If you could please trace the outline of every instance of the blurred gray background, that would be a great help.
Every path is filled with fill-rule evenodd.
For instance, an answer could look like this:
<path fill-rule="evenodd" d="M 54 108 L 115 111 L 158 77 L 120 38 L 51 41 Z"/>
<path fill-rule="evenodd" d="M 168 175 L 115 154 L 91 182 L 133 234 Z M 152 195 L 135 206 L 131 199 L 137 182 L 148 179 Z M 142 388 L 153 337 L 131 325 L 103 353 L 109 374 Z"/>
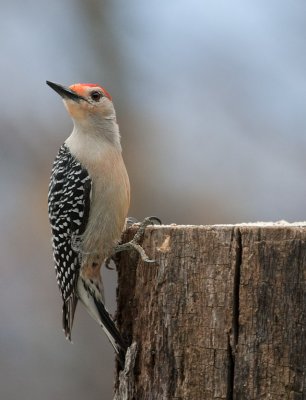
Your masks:
<path fill-rule="evenodd" d="M 72 125 L 60 99 L 45 83 L 46 79 L 64 84 L 79 82 L 99 82 L 112 93 L 121 130 L 124 154 L 132 186 L 132 201 L 130 214 L 140 219 L 148 215 L 158 215 L 165 223 L 194 224 L 230 223 L 282 219 L 292 221 L 305 219 L 306 81 L 306 3 L 301 0 L 214 1 L 188 0 L 143 2 L 139 1 L 51 0 L 1 1 L 0 43 L 1 105 L 0 183 L 1 207 L 0 352 L 0 400 L 111 399 L 114 366 L 112 349 L 100 329 L 79 305 L 74 326 L 72 345 L 65 341 L 61 328 L 61 299 L 56 284 L 52 258 L 46 200 L 50 169 L 58 148 L 71 131 Z M 109 308 L 114 312 L 115 272 L 104 271 Z"/>

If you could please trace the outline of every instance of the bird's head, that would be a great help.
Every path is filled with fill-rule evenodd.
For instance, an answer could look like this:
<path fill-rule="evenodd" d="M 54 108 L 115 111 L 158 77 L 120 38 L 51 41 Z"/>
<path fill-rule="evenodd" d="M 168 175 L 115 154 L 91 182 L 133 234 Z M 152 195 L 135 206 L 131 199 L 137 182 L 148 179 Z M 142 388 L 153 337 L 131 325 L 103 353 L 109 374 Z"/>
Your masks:
<path fill-rule="evenodd" d="M 61 96 L 68 111 L 72 118 L 76 123 L 81 125 L 88 124 L 101 124 L 105 120 L 115 119 L 116 117 L 111 96 L 104 88 L 97 84 L 81 83 L 74 84 L 68 87 L 48 81 L 45 82 Z"/>

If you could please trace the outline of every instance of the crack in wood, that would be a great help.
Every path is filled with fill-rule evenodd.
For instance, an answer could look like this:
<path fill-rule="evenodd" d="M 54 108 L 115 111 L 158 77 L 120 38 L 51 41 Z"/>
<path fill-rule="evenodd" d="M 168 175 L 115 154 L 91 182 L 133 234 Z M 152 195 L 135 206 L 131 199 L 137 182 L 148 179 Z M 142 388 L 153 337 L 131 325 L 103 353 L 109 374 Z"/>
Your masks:
<path fill-rule="evenodd" d="M 243 249 L 242 244 L 242 239 L 241 232 L 239 228 L 235 228 L 236 246 L 236 258 L 234 276 L 233 299 L 233 321 L 232 325 L 233 333 L 233 344 L 235 348 L 238 342 L 239 336 L 239 318 L 240 296 L 240 283 L 241 275 L 242 253 Z"/>
<path fill-rule="evenodd" d="M 232 335 L 228 335 L 228 380 L 227 395 L 226 400 L 233 400 L 234 387 L 235 373 L 235 353 L 239 338 L 239 326 L 240 288 L 241 271 L 242 257 L 242 249 L 243 251 L 241 232 L 239 228 L 235 227 L 233 230 L 233 240 L 235 243 L 235 264 L 234 269 L 233 292 L 233 299 L 232 322 Z"/>

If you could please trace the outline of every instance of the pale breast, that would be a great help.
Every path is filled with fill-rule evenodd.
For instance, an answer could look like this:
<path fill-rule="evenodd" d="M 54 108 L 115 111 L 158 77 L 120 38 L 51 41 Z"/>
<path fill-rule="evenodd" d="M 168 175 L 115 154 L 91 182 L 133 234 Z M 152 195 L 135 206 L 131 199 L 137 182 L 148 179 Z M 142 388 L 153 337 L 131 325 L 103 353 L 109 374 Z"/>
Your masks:
<path fill-rule="evenodd" d="M 83 238 L 83 251 L 87 253 L 95 253 L 99 252 L 103 258 L 110 256 L 113 248 L 120 238 L 124 227 L 128 211 L 130 199 L 130 185 L 126 169 L 120 152 L 115 149 L 110 149 L 104 153 L 100 160 L 90 164 L 86 167 L 92 180 L 92 185 L 91 202 L 89 220 Z"/>
<path fill-rule="evenodd" d="M 94 185 L 92 183 L 91 204 L 88 223 L 85 231 L 81 238 L 82 248 L 81 274 L 92 280 L 95 284 L 99 286 L 99 293 L 103 293 L 103 287 L 100 275 L 100 268 L 102 263 L 113 254 L 114 247 L 119 241 L 124 228 L 129 206 L 129 183 L 127 174 L 123 162 L 122 165 L 114 168 L 112 173 L 105 175 L 105 169 L 101 167 L 101 174 L 94 179 Z"/>
<path fill-rule="evenodd" d="M 130 187 L 128 175 L 122 158 L 121 147 L 107 141 L 101 136 L 90 134 L 85 134 L 75 130 L 65 143 L 69 146 L 71 152 L 87 170 L 92 182 L 91 200 L 88 223 L 84 233 L 81 238 L 84 263 L 86 260 L 86 254 L 98 254 L 103 260 L 111 255 L 113 247 L 120 238 L 128 211 L 130 200 Z"/>

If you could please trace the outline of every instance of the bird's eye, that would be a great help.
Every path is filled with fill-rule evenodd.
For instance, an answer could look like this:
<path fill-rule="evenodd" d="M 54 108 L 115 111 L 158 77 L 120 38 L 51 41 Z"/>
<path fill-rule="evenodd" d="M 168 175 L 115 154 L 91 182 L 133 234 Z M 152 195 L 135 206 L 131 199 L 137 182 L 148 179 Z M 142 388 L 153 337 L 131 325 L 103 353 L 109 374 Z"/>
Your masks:
<path fill-rule="evenodd" d="M 96 102 L 98 102 L 101 98 L 102 97 L 103 97 L 102 93 L 98 91 L 93 91 L 91 94 L 91 99 L 95 101 Z"/>

